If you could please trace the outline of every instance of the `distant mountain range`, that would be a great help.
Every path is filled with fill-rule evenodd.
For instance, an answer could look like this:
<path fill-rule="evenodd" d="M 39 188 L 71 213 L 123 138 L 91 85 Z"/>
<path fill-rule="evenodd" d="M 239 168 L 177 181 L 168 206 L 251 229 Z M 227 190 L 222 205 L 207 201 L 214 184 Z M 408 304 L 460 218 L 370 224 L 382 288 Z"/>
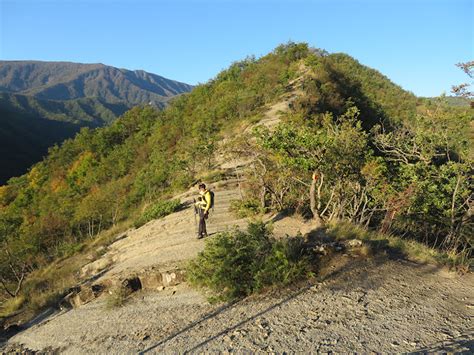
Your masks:
<path fill-rule="evenodd" d="M 84 64 L 65 62 L 17 61 L 0 61 L 0 91 L 33 96 L 39 99 L 56 100 L 68 100 L 89 97 L 93 97 L 110 102 L 124 102 L 131 106 L 146 103 L 161 106 L 171 97 L 191 90 L 193 86 L 139 70 L 133 71 L 124 69 L 120 69 L 102 64 Z"/>
<path fill-rule="evenodd" d="M 162 108 L 168 100 L 177 95 L 191 91 L 193 86 L 139 70 L 132 71 L 99 64 L 85 64 L 65 62 L 18 61 L 0 61 L 0 163 L 2 167 L 0 174 L 0 185 L 6 182 L 10 177 L 23 174 L 29 166 L 41 159 L 48 147 L 73 136 L 82 126 L 97 127 L 110 123 L 133 106 L 147 104 Z"/>

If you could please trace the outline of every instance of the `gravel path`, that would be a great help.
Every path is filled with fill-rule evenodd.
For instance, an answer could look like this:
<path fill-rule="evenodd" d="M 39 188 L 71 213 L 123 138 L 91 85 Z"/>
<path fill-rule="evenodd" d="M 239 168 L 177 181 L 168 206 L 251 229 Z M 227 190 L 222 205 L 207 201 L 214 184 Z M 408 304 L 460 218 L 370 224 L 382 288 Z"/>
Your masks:
<path fill-rule="evenodd" d="M 28 349 L 39 350 L 49 347 L 68 354 L 143 352 L 147 353 L 236 351 L 265 352 L 307 352 L 311 351 L 330 352 L 384 352 L 453 351 L 470 353 L 474 352 L 474 330 L 473 326 L 474 308 L 474 275 L 459 276 L 434 267 L 417 265 L 407 261 L 382 259 L 367 261 L 341 255 L 324 281 L 301 284 L 290 289 L 250 298 L 229 305 L 210 305 L 203 295 L 182 284 L 157 293 L 138 292 L 124 307 L 108 310 L 103 299 L 57 315 L 13 337 L 9 342 L 24 344 Z"/>

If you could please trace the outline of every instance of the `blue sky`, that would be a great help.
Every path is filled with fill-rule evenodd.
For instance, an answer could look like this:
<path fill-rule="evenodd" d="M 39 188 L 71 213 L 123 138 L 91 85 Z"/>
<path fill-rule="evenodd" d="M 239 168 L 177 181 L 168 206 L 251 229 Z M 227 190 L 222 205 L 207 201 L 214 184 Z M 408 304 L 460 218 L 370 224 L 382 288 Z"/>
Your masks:
<path fill-rule="evenodd" d="M 380 71 L 396 83 L 420 96 L 435 96 L 450 90 L 451 85 L 465 81 L 467 77 L 454 64 L 463 61 L 474 60 L 474 0 L 323 0 L 319 1 L 287 0 L 248 0 L 242 1 L 220 0 L 177 0 L 173 1 L 129 0 L 0 0 L 0 58 L 4 60 L 27 60 L 68 61 L 90 63 L 102 63 L 128 69 L 141 69 L 173 79 L 193 84 L 207 81 L 234 61 L 242 59 L 249 55 L 264 55 L 278 45 L 289 40 L 307 42 L 312 46 L 325 49 L 330 52 L 346 52 L 362 63 Z"/>

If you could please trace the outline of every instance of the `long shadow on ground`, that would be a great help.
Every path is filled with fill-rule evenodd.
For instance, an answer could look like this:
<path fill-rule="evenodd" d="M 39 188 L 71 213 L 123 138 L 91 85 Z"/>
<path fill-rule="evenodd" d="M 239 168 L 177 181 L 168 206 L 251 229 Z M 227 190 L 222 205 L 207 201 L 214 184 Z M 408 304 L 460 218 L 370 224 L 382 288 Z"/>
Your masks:
<path fill-rule="evenodd" d="M 453 339 L 446 341 L 440 342 L 431 346 L 426 347 L 418 350 L 412 353 L 413 354 L 439 353 L 445 353 L 468 354 L 474 354 L 474 328 L 462 335 Z"/>
<path fill-rule="evenodd" d="M 183 353 L 188 353 L 193 352 L 221 336 L 267 313 L 276 308 L 285 304 L 310 289 L 315 284 L 311 284 L 293 293 L 289 296 L 273 305 L 243 320 L 232 326 L 225 329 L 202 342 L 187 350 Z M 144 354 L 153 350 L 160 346 L 165 344 L 180 335 L 184 334 L 203 322 L 214 317 L 236 305 L 236 304 L 245 301 L 243 300 L 230 303 L 219 308 L 215 311 L 192 323 L 179 331 L 174 333 L 150 347 L 139 353 L 140 354 Z"/>

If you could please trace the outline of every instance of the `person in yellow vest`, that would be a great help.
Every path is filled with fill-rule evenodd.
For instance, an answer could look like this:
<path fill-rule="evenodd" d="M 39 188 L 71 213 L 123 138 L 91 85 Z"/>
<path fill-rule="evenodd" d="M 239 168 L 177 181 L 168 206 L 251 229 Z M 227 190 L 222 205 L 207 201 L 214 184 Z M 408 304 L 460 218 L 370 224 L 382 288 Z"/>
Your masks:
<path fill-rule="evenodd" d="M 205 220 L 208 218 L 209 210 L 212 206 L 211 207 L 212 202 L 211 191 L 207 190 L 205 184 L 201 183 L 198 187 L 199 187 L 199 191 L 200 197 L 196 203 L 196 206 L 198 210 L 199 216 L 199 222 L 198 239 L 208 236 L 207 233 Z"/>

